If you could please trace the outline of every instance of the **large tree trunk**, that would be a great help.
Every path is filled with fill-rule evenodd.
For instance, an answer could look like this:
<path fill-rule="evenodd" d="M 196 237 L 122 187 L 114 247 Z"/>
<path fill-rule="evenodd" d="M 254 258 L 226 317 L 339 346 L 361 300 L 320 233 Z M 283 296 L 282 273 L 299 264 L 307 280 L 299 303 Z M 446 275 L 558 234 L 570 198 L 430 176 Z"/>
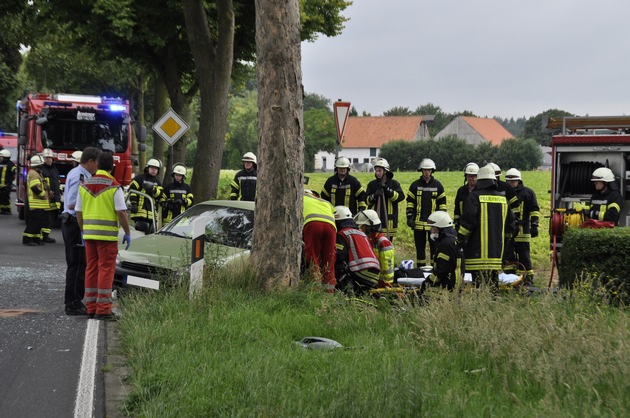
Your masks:
<path fill-rule="evenodd" d="M 162 78 L 158 76 L 154 81 L 154 98 L 153 103 L 154 117 L 153 121 L 157 121 L 168 109 L 168 93 L 164 82 Z M 167 144 L 157 133 L 153 132 L 153 150 L 152 157 L 157 158 L 164 162 L 165 151 Z M 145 165 L 149 158 L 146 157 L 146 153 L 144 153 L 144 157 L 140 162 L 139 172 L 143 172 Z M 160 171 L 161 178 L 163 178 L 165 170 L 164 166 Z"/>
<path fill-rule="evenodd" d="M 264 279 L 268 289 L 280 286 L 295 286 L 298 282 L 302 247 L 303 169 L 303 98 L 301 64 L 299 0 L 256 0 L 256 38 L 259 122 L 258 173 L 255 224 L 251 262 L 257 274 Z"/>
<path fill-rule="evenodd" d="M 234 36 L 234 14 L 232 0 L 217 0 L 218 40 L 214 43 L 211 34 L 206 13 L 201 0 L 183 0 L 188 39 L 195 62 L 200 90 L 201 101 L 198 140 L 194 166 L 194 173 L 191 185 L 197 202 L 216 197 L 227 128 L 228 96 L 233 60 Z"/>

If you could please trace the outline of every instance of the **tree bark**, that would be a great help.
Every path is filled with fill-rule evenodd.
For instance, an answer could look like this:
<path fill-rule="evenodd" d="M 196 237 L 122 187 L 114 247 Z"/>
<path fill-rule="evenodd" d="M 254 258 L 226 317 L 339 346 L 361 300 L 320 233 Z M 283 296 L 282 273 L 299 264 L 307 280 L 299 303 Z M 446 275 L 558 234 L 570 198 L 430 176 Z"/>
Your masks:
<path fill-rule="evenodd" d="M 198 139 L 194 167 L 194 173 L 191 184 L 196 200 L 201 201 L 216 197 L 227 128 L 228 96 L 230 81 L 232 73 L 234 41 L 234 13 L 232 0 L 217 0 L 218 39 L 214 42 L 209 28 L 208 19 L 201 0 L 183 0 L 184 12 L 190 48 L 195 59 L 197 78 L 200 88 L 200 114 Z"/>
<path fill-rule="evenodd" d="M 299 0 L 256 0 L 256 40 L 259 120 L 258 176 L 254 235 L 250 262 L 255 270 L 264 281 L 268 289 L 298 285 L 302 247 L 303 173 L 303 97 L 301 65 Z"/>

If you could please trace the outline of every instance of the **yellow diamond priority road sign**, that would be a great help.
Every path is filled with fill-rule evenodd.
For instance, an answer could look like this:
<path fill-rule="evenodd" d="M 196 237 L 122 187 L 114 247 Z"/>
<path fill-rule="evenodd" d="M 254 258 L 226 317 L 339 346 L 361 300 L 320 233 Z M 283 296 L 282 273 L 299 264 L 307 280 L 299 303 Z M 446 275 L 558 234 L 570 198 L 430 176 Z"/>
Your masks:
<path fill-rule="evenodd" d="M 171 108 L 152 126 L 152 129 L 166 141 L 171 146 L 189 129 L 189 125 Z"/>

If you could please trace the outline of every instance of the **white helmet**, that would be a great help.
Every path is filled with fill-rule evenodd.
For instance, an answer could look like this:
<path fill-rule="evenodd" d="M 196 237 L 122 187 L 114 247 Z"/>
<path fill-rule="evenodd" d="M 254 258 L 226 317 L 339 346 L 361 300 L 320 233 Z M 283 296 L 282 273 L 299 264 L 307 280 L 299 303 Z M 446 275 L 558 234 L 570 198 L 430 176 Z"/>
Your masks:
<path fill-rule="evenodd" d="M 494 171 L 495 175 L 495 177 L 499 177 L 501 174 L 501 168 L 496 164 L 491 162 L 487 164 L 490 166 L 491 166 Z"/>
<path fill-rule="evenodd" d="M 152 158 L 147 161 L 145 168 L 152 167 L 154 167 L 158 169 L 159 170 L 162 166 L 162 164 L 160 160 L 158 159 Z"/>
<path fill-rule="evenodd" d="M 593 171 L 591 181 L 593 181 L 614 182 L 615 181 L 615 177 L 613 172 L 609 168 L 601 167 Z"/>
<path fill-rule="evenodd" d="M 515 168 L 510 168 L 506 173 L 505 177 L 506 181 L 521 180 L 522 180 L 520 171 Z"/>
<path fill-rule="evenodd" d="M 479 166 L 475 163 L 474 162 L 470 162 L 465 166 L 464 173 L 466 175 L 477 175 L 479 170 Z"/>
<path fill-rule="evenodd" d="M 354 220 L 357 225 L 365 225 L 370 227 L 374 226 L 381 225 L 381 221 L 376 211 L 370 209 L 366 209 L 358 212 L 356 216 L 355 214 Z"/>
<path fill-rule="evenodd" d="M 39 155 L 33 155 L 30 160 L 30 164 L 32 168 L 38 167 L 43 165 L 44 163 L 43 157 L 42 157 Z"/>
<path fill-rule="evenodd" d="M 382 167 L 384 170 L 389 172 L 390 170 L 390 166 L 387 160 L 383 158 L 379 158 L 374 162 L 373 166 L 376 168 L 377 167 Z"/>
<path fill-rule="evenodd" d="M 184 176 L 185 179 L 186 173 L 186 168 L 183 164 L 179 163 L 174 166 L 172 172 L 173 170 L 172 174 L 178 174 Z"/>
<path fill-rule="evenodd" d="M 477 175 L 477 180 L 496 180 L 495 170 L 494 169 L 491 164 L 489 164 L 485 166 L 480 168 Z"/>
<path fill-rule="evenodd" d="M 80 163 L 80 162 L 82 155 L 82 151 L 79 150 L 72 152 L 70 160 Z"/>
<path fill-rule="evenodd" d="M 242 162 L 252 162 L 252 163 L 257 165 L 257 158 L 255 154 L 251 152 L 247 152 L 243 155 L 242 160 Z"/>
<path fill-rule="evenodd" d="M 45 148 L 41 154 L 41 156 L 45 158 L 48 157 L 54 157 L 53 151 L 49 148 Z"/>
<path fill-rule="evenodd" d="M 350 166 L 350 161 L 348 158 L 344 157 L 340 157 L 336 160 L 335 164 L 335 168 L 349 168 Z"/>
<path fill-rule="evenodd" d="M 339 221 L 347 219 L 352 219 L 352 214 L 349 208 L 345 206 L 335 206 L 335 221 Z"/>
<path fill-rule="evenodd" d="M 11 157 L 11 153 L 7 150 L 6 149 L 2 149 L 1 151 L 0 149 L 0 157 Z"/>
<path fill-rule="evenodd" d="M 427 220 L 427 224 L 430 226 L 434 226 L 438 228 L 445 228 L 453 226 L 453 222 L 451 218 L 447 212 L 441 211 L 437 211 L 430 214 Z"/>
<path fill-rule="evenodd" d="M 420 171 L 424 169 L 429 169 L 434 171 L 436 170 L 436 166 L 433 160 L 429 159 L 430 158 L 426 158 L 422 160 L 419 166 L 418 171 Z"/>

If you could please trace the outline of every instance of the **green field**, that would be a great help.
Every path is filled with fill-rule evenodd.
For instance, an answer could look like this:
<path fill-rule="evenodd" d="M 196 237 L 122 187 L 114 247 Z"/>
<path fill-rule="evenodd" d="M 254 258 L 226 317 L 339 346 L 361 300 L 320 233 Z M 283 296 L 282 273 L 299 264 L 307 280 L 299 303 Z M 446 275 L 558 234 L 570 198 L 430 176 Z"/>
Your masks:
<path fill-rule="evenodd" d="M 536 192 L 541 213 L 539 236 L 532 241 L 531 252 L 534 269 L 537 273 L 535 281 L 537 285 L 547 284 L 551 270 L 549 242 L 550 186 L 551 176 L 549 171 L 527 171 L 522 173 L 523 183 Z M 412 230 L 406 227 L 405 218 L 406 201 L 399 204 L 399 231 L 395 242 L 397 263 L 405 259 L 415 259 L 415 251 Z M 463 173 L 457 172 L 438 172 L 434 175 L 444 186 L 447 196 L 448 213 L 453 217 L 454 201 L 457 189 L 465 183 Z M 406 194 L 411 183 L 420 177 L 420 173 L 414 172 L 395 172 L 394 177 L 400 184 Z M 324 182 L 332 173 L 309 173 L 309 183 L 306 187 L 321 192 Z M 364 187 L 374 178 L 374 173 L 361 173 L 353 172 L 352 174 L 358 178 Z"/>

